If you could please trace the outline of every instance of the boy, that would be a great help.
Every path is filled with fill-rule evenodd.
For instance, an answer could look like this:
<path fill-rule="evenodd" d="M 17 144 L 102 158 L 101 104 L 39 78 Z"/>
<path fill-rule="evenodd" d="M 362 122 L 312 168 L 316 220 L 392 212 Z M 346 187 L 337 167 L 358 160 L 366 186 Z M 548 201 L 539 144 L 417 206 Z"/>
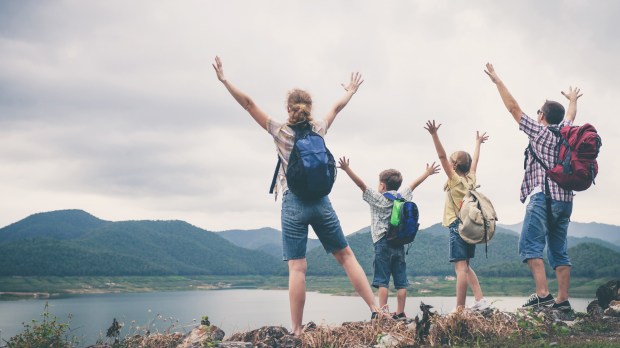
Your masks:
<path fill-rule="evenodd" d="M 406 316 L 404 312 L 406 296 L 407 281 L 405 255 L 404 246 L 392 246 L 388 244 L 386 236 L 394 202 L 385 197 L 382 193 L 389 192 L 395 196 L 402 183 L 402 177 L 400 172 L 394 169 L 383 170 L 379 176 L 379 185 L 377 191 L 370 188 L 351 170 L 348 158 L 342 157 L 339 161 L 339 168 L 345 171 L 352 180 L 363 192 L 363 199 L 370 205 L 371 219 L 371 233 L 375 250 L 374 273 L 372 286 L 378 289 L 379 304 L 380 308 L 386 308 L 390 276 L 393 278 L 394 286 L 397 290 L 397 311 L 391 314 L 394 319 L 405 318 Z M 426 164 L 426 169 L 423 174 L 409 185 L 399 192 L 404 199 L 410 200 L 412 196 L 412 191 L 429 176 L 438 173 L 440 167 L 434 163 L 430 165 Z M 378 316 L 374 312 L 372 318 Z"/>

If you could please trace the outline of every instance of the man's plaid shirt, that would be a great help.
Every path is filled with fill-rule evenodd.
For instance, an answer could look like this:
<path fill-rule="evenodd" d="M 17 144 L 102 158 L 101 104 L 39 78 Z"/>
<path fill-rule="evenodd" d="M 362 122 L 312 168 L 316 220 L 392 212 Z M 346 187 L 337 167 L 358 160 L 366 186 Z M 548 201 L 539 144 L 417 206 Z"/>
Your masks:
<path fill-rule="evenodd" d="M 548 129 L 548 127 L 558 128 L 569 125 L 572 125 L 572 121 L 566 120 L 562 121 L 559 125 L 553 125 L 545 126 L 528 117 L 528 116 L 522 113 L 519 129 L 528 135 L 531 144 L 536 154 L 540 159 L 548 168 L 552 168 L 555 164 L 559 150 L 558 143 L 559 141 L 558 136 Z M 531 154 L 528 154 L 526 167 L 523 181 L 521 186 L 520 195 L 521 202 L 525 202 L 526 198 L 535 189 L 540 188 L 542 192 L 545 192 L 544 179 L 545 181 L 545 169 L 535 160 Z M 560 201 L 571 202 L 573 199 L 573 192 L 559 187 L 553 180 L 548 179 L 552 199 Z"/>

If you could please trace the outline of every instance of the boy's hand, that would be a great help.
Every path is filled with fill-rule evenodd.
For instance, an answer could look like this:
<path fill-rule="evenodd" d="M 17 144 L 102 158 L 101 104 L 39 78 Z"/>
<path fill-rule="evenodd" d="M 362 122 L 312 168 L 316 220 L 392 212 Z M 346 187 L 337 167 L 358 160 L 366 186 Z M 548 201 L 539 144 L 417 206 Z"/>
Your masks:
<path fill-rule="evenodd" d="M 476 135 L 476 141 L 480 144 L 484 143 L 489 138 L 488 134 L 487 136 L 485 131 L 481 136 L 477 130 Z"/>
<path fill-rule="evenodd" d="M 429 166 L 428 162 L 426 165 L 426 172 L 427 176 L 434 175 L 432 174 L 436 174 L 439 172 L 440 166 L 439 164 L 435 164 L 435 162 L 434 162 Z"/>
<path fill-rule="evenodd" d="M 349 159 L 348 159 L 345 157 L 341 157 L 339 160 L 339 164 L 337 167 L 345 171 L 347 171 L 349 168 Z"/>
<path fill-rule="evenodd" d="M 348 92 L 351 92 L 352 94 L 356 93 L 359 87 L 364 81 L 363 79 L 362 81 L 362 75 L 358 72 L 353 73 L 352 71 L 349 84 L 346 86 L 343 84 L 340 85 Z"/>
<path fill-rule="evenodd" d="M 212 64 L 212 65 L 215 70 L 218 80 L 222 82 L 225 82 L 226 80 L 224 73 L 221 58 L 220 60 L 219 56 L 216 56 L 215 59 L 215 63 Z"/>
<path fill-rule="evenodd" d="M 438 129 L 440 128 L 441 124 L 437 125 L 436 126 L 435 120 L 431 121 L 427 121 L 425 129 L 432 135 L 437 134 Z"/>
<path fill-rule="evenodd" d="M 486 69 L 484 72 L 488 75 L 492 82 L 496 84 L 500 79 L 499 78 L 496 73 L 492 64 L 488 63 L 486 65 Z"/>
<path fill-rule="evenodd" d="M 563 91 L 561 93 L 570 101 L 578 101 L 576 100 L 584 94 L 580 94 L 580 90 L 578 87 L 572 88 L 574 87 L 570 86 L 569 87 L 568 93 L 567 93 Z"/>

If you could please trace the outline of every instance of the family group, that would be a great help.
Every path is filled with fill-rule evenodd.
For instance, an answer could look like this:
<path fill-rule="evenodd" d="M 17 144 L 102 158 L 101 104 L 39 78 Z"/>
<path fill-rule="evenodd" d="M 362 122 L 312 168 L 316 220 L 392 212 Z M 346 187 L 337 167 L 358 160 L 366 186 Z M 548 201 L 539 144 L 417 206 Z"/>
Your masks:
<path fill-rule="evenodd" d="M 427 121 L 424 127 L 432 139 L 440 164 L 427 164 L 419 177 L 403 187 L 401 173 L 394 169 L 382 170 L 379 175 L 378 186 L 371 187 L 354 172 L 348 158 L 342 156 L 338 161 L 338 167 L 345 172 L 363 193 L 361 198 L 370 205 L 370 227 L 375 253 L 372 287 L 377 288 L 378 303 L 363 270 L 346 240 L 336 214 L 327 195 L 309 199 L 297 196 L 287 185 L 286 172 L 298 132 L 304 127 L 323 138 L 339 113 L 346 106 L 363 82 L 360 73 L 353 73 L 348 84 L 343 84 L 345 93 L 327 113 L 323 119 L 313 118 L 311 96 L 306 91 L 297 89 L 289 91 L 286 108 L 288 116 L 287 122 L 280 122 L 270 117 L 247 95 L 230 82 L 225 76 L 221 59 L 217 56 L 213 64 L 217 77 L 233 97 L 263 129 L 273 137 L 281 166 L 277 170 L 278 191 L 282 193 L 281 224 L 282 228 L 283 258 L 288 263 L 289 277 L 289 296 L 292 330 L 295 335 L 301 335 L 303 312 L 305 303 L 306 249 L 308 226 L 312 227 L 327 253 L 331 253 L 346 273 L 353 287 L 369 307 L 371 319 L 388 316 L 396 319 L 406 317 L 405 304 L 408 285 L 404 247 L 389 244 L 386 239 L 394 201 L 391 196 L 399 196 L 406 200 L 411 199 L 413 191 L 430 176 L 438 173 L 441 167 L 447 178 L 444 188 L 445 201 L 442 224 L 449 229 L 449 261 L 454 264 L 456 276 L 456 312 L 465 309 L 468 286 L 474 295 L 470 310 L 485 310 L 491 305 L 485 298 L 476 274 L 469 264 L 475 253 L 475 245 L 465 242 L 459 234 L 458 208 L 467 191 L 476 186 L 476 177 L 481 145 L 488 140 L 487 133 L 476 132 L 473 155 L 465 151 L 457 151 L 448 156 L 439 137 L 440 124 L 433 120 Z M 485 73 L 495 85 L 504 104 L 521 131 L 529 138 L 530 149 L 520 193 L 521 202 L 528 201 L 518 248 L 521 260 L 529 266 L 535 283 L 535 291 L 523 307 L 551 306 L 559 310 L 571 310 L 569 295 L 571 261 L 567 252 L 567 232 L 572 211 L 574 194 L 548 178 L 546 169 L 555 165 L 558 152 L 559 128 L 573 125 L 581 90 L 571 87 L 561 94 L 569 101 L 567 110 L 559 102 L 547 100 L 540 108 L 535 118 L 526 115 L 491 65 L 486 63 Z M 555 272 L 558 288 L 556 298 L 549 291 L 543 258 L 545 246 L 549 263 Z M 397 308 L 393 313 L 386 310 L 391 276 L 396 290 Z"/>

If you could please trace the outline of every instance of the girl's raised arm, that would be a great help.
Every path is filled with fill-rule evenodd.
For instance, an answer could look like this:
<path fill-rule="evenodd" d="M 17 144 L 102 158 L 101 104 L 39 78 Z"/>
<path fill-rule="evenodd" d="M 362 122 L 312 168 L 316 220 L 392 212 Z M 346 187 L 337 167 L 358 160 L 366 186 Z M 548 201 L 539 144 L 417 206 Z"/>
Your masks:
<path fill-rule="evenodd" d="M 450 161 L 447 157 L 446 153 L 442 145 L 438 136 L 437 132 L 441 125 L 442 124 L 436 125 L 435 120 L 431 121 L 429 120 L 424 128 L 431 134 L 439 159 L 444 170 L 449 179 L 452 179 L 454 175 L 457 175 L 453 168 L 453 167 Z"/>
<path fill-rule="evenodd" d="M 484 132 L 481 136 L 477 130 L 476 135 L 476 143 L 471 165 L 470 170 L 471 171 L 475 173 L 477 169 L 477 165 L 479 160 L 480 150 L 480 145 L 486 141 L 490 137 Z"/>

